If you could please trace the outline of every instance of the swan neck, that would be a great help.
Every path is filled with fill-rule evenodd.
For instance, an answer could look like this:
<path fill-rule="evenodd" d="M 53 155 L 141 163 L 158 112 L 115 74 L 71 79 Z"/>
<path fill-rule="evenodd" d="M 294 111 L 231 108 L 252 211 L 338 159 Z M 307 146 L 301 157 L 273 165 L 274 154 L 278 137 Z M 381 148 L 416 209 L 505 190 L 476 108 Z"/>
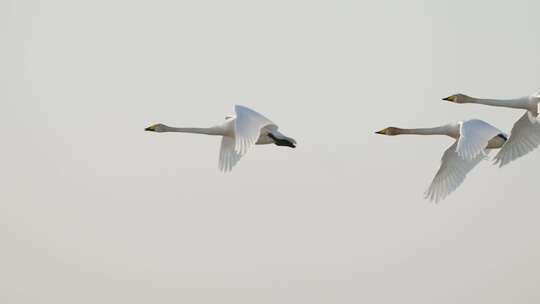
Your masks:
<path fill-rule="evenodd" d="M 427 128 L 423 128 L 405 129 L 399 128 L 397 129 L 398 133 L 398 134 L 411 135 L 449 135 L 449 128 L 446 126 L 440 126 L 442 127 Z"/>
<path fill-rule="evenodd" d="M 223 133 L 221 129 L 216 127 L 204 128 L 197 128 L 171 127 L 167 127 L 166 131 L 164 132 L 170 132 L 191 133 L 195 134 L 216 135 L 223 135 Z"/>
<path fill-rule="evenodd" d="M 508 99 L 487 99 L 475 98 L 471 97 L 468 101 L 469 103 L 473 103 L 486 105 L 490 106 L 501 107 L 511 108 L 526 109 L 528 108 L 528 99 L 524 98 Z"/>

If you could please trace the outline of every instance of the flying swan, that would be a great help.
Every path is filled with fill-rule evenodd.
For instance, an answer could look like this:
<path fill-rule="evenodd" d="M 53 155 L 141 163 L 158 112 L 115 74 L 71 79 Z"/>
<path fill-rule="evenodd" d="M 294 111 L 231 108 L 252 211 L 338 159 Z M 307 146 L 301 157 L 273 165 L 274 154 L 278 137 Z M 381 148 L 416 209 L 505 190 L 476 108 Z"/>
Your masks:
<path fill-rule="evenodd" d="M 525 109 L 526 112 L 514 125 L 507 143 L 502 148 L 495 157 L 495 163 L 501 167 L 529 153 L 540 145 L 540 93 L 536 93 L 529 96 L 519 98 L 498 100 L 499 99 L 483 99 L 471 97 L 463 94 L 456 94 L 442 99 L 444 100 L 460 104 L 465 103 L 472 103 L 498 107 L 502 107 L 520 109 Z"/>
<path fill-rule="evenodd" d="M 375 133 L 389 136 L 406 134 L 421 135 L 445 135 L 457 139 L 444 153 L 441 160 L 441 165 L 432 182 L 425 194 L 425 198 L 436 203 L 443 199 L 459 187 L 466 177 L 467 174 L 488 154 L 490 149 L 494 149 L 502 147 L 507 140 L 507 136 L 497 128 L 481 120 L 473 119 L 432 128 L 405 129 L 389 127 Z"/>
<path fill-rule="evenodd" d="M 296 141 L 293 139 L 284 135 L 278 131 L 278 126 L 262 115 L 253 110 L 241 105 L 235 105 L 234 109 L 235 113 L 235 117 L 227 116 L 222 124 L 207 128 L 180 128 L 172 127 L 162 124 L 155 124 L 145 129 L 145 131 L 162 132 L 173 132 L 190 133 L 211 135 L 222 136 L 219 160 L 219 167 L 221 171 L 226 172 L 230 171 L 235 166 L 242 156 L 246 154 L 249 149 L 252 145 L 272 144 L 294 148 L 296 147 Z"/>

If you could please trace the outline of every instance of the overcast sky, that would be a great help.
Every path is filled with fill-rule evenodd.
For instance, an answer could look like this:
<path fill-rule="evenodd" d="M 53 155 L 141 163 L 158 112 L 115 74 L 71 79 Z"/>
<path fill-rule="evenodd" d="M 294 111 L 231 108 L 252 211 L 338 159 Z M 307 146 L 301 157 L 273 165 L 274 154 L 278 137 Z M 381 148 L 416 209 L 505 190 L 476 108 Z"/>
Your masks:
<path fill-rule="evenodd" d="M 522 111 L 442 102 L 440 98 L 459 92 L 479 97 L 518 97 L 540 90 L 540 1 L 319 1 L 309 0 L 238 1 L 0 0 L 0 119 L 2 127 L 2 167 L 0 171 L 0 303 L 296 303 L 540 303 L 540 233 L 538 186 L 539 150 L 500 170 L 486 162 L 477 167 L 455 193 L 437 206 L 423 199 L 423 194 L 438 168 L 440 157 L 453 140 L 442 137 L 383 137 L 372 133 L 384 127 L 431 127 L 470 118 L 481 118 L 508 132 Z M 258 145 L 246 155 L 230 175 L 219 173 L 217 166 L 220 138 L 186 134 L 158 134 L 142 131 L 149 124 L 159 122 L 175 126 L 208 126 L 221 122 L 236 103 L 252 107 L 277 123 L 285 134 L 298 140 L 298 149 Z"/>

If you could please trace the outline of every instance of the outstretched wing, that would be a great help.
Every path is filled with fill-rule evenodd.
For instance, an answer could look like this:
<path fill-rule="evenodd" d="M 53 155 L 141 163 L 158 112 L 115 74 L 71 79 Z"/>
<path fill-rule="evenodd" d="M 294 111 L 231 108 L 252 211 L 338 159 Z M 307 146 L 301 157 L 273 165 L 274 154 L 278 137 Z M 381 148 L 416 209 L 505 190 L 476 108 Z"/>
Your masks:
<path fill-rule="evenodd" d="M 235 142 L 234 138 L 227 136 L 223 136 L 221 142 L 219 162 L 219 169 L 224 172 L 229 172 L 235 166 L 242 156 L 235 151 Z"/>
<path fill-rule="evenodd" d="M 490 140 L 503 132 L 482 120 L 473 119 L 465 121 L 459 123 L 460 127 L 460 136 L 458 140 L 456 152 L 462 158 L 466 160 L 474 160 L 479 155 L 485 154 L 484 152 Z"/>
<path fill-rule="evenodd" d="M 540 144 L 540 121 L 536 119 L 530 119 L 532 115 L 528 110 L 514 125 L 511 131 L 510 137 L 495 157 L 495 164 L 497 164 L 501 167 L 520 157 L 525 155 L 537 148 Z"/>
<path fill-rule="evenodd" d="M 467 175 L 477 164 L 481 162 L 484 157 L 483 153 L 477 154 L 472 160 L 464 160 L 457 152 L 458 143 L 456 142 L 445 151 L 441 160 L 441 165 L 432 182 L 425 194 L 425 198 L 436 203 L 443 199 L 459 187 L 463 182 Z"/>
<path fill-rule="evenodd" d="M 241 155 L 245 154 L 250 147 L 256 143 L 260 135 L 261 129 L 265 128 L 277 129 L 277 126 L 270 120 L 255 111 L 243 106 L 237 105 L 235 107 L 236 118 L 235 121 L 235 151 Z"/>

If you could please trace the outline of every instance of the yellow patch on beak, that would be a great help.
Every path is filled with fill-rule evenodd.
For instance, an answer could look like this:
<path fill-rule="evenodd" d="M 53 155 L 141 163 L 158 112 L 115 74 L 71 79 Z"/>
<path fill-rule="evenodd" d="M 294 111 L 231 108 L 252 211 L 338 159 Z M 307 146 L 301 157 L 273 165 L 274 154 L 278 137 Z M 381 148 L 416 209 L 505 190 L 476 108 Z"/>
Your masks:
<path fill-rule="evenodd" d="M 454 95 L 441 99 L 443 100 L 452 102 L 456 102 L 457 98 L 457 96 L 455 95 Z"/>

